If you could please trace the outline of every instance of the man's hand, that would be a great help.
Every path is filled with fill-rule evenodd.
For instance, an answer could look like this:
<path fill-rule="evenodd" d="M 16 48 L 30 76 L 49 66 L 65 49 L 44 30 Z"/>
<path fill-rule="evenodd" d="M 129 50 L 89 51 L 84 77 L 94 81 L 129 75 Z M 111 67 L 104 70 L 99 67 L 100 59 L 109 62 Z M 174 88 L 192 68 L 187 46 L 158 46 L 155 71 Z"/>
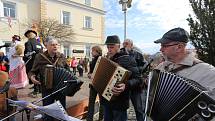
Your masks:
<path fill-rule="evenodd" d="M 32 75 L 31 78 L 30 78 L 33 83 L 36 84 L 40 85 L 41 84 L 40 81 L 36 80 L 35 75 Z"/>
<path fill-rule="evenodd" d="M 121 84 L 116 84 L 112 89 L 113 95 L 116 96 L 120 95 L 122 91 L 123 92 L 125 89 L 125 84 L 123 83 L 119 83 Z"/>

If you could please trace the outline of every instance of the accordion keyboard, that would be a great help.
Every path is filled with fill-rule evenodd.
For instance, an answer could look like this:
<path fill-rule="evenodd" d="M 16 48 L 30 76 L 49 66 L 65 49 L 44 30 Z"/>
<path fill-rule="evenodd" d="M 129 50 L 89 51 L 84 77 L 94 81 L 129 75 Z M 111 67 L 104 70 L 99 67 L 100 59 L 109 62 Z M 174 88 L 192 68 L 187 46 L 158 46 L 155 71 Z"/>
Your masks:
<path fill-rule="evenodd" d="M 124 83 L 122 81 L 124 78 L 124 76 L 126 73 L 125 69 L 124 71 L 122 67 L 117 67 L 117 68 L 114 73 L 111 79 L 111 80 L 105 89 L 102 95 L 102 96 L 108 100 L 109 101 L 110 101 L 113 95 L 112 90 L 111 92 L 112 87 L 113 87 L 118 83 Z"/>
<path fill-rule="evenodd" d="M 130 75 L 130 72 L 116 63 L 108 59 L 103 57 L 99 57 L 96 63 L 96 65 L 93 72 L 92 77 L 92 84 L 93 86 L 99 94 L 103 96 L 103 97 L 109 101 L 113 99 L 114 99 L 115 96 L 113 94 L 111 90 L 115 85 L 117 83 L 126 83 L 126 82 Z"/>

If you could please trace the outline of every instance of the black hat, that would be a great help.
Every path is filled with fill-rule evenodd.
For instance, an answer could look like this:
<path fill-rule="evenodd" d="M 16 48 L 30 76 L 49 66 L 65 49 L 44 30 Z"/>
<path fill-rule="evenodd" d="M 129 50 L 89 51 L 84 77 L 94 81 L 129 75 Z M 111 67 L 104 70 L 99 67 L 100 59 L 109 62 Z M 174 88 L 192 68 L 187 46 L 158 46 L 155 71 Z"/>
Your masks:
<path fill-rule="evenodd" d="M 111 36 L 107 36 L 106 42 L 105 43 L 106 45 L 115 44 L 120 44 L 120 40 L 118 36 L 117 35 L 113 35 Z"/>
<path fill-rule="evenodd" d="M 33 32 L 37 37 L 37 32 L 33 30 L 27 30 L 24 35 L 25 35 L 26 38 L 27 36 L 30 32 Z"/>
<path fill-rule="evenodd" d="M 164 43 L 175 42 L 173 41 L 178 42 L 182 42 L 187 43 L 189 38 L 189 33 L 185 30 L 182 28 L 176 28 L 172 29 L 165 33 L 162 37 L 162 38 L 155 41 L 153 42 L 156 43 L 162 43 L 166 44 Z"/>

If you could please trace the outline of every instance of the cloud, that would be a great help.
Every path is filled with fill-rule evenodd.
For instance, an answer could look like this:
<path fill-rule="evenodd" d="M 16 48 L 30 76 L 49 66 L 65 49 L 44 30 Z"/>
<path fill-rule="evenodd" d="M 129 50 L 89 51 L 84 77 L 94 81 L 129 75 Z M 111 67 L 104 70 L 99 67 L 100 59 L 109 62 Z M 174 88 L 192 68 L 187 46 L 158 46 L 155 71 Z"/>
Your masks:
<path fill-rule="evenodd" d="M 143 53 L 153 54 L 157 52 L 159 52 L 160 45 L 158 44 L 156 44 L 152 42 L 145 42 L 144 40 L 140 40 L 136 42 L 135 43 L 134 45 L 142 50 Z"/>
<path fill-rule="evenodd" d="M 132 7 L 128 9 L 127 14 L 127 22 L 128 36 L 133 39 L 135 40 L 135 45 L 136 45 L 144 52 L 146 52 L 152 54 L 158 52 L 160 47 L 159 44 L 154 44 L 152 41 L 159 38 L 167 31 L 175 27 L 182 27 L 189 31 L 189 28 L 187 20 L 189 14 L 193 15 L 193 12 L 189 2 L 189 0 L 132 0 Z M 122 39 L 123 37 L 124 19 L 124 15 L 122 11 L 122 7 L 119 3 L 118 0 L 104 0 L 104 5 L 106 13 L 106 18 L 105 23 L 106 31 L 108 34 L 113 33 L 118 34 Z"/>
<path fill-rule="evenodd" d="M 188 14 L 193 14 L 189 1 L 190 0 L 140 0 L 136 3 L 137 5 L 137 9 L 141 11 L 143 15 L 149 14 L 151 15 L 146 17 L 146 18 L 151 21 L 153 22 L 165 30 L 169 30 L 170 28 L 177 27 L 182 27 L 189 30 L 188 23 L 186 20 L 188 18 Z"/>
<path fill-rule="evenodd" d="M 188 18 L 188 14 L 193 14 L 189 1 L 190 0 L 133 0 L 132 2 L 132 6 L 129 10 L 128 8 L 127 16 L 128 14 L 127 21 L 127 27 L 134 27 L 143 28 L 147 25 L 153 25 L 158 27 L 166 31 L 174 27 L 179 27 L 179 26 L 184 28 L 189 31 L 188 22 L 185 20 Z M 119 4 L 117 0 L 105 0 L 104 3 L 105 3 L 106 17 L 106 27 L 109 28 L 120 28 L 124 26 L 124 18 L 123 13 L 121 9 L 121 5 Z"/>

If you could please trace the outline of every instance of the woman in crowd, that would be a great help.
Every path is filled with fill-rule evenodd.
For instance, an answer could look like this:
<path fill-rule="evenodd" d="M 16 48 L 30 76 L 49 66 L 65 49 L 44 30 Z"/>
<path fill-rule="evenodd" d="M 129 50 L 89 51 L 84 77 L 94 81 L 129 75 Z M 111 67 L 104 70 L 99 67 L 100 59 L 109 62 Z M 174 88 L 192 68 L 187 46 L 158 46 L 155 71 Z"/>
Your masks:
<path fill-rule="evenodd" d="M 95 101 L 97 96 L 97 92 L 91 84 L 89 85 L 90 91 L 89 99 L 88 108 L 87 121 L 93 121 L 94 109 Z M 92 74 L 98 58 L 100 57 L 98 56 L 102 56 L 102 49 L 98 46 L 94 46 L 93 48 L 92 46 L 92 50 L 91 53 L 93 57 L 93 59 L 90 63 L 90 70 L 88 74 L 88 78 L 90 79 L 92 78 Z M 101 105 L 100 104 L 99 111 L 99 121 L 101 121 L 103 118 L 103 109 Z"/>
<path fill-rule="evenodd" d="M 22 88 L 26 86 L 28 84 L 28 80 L 26 72 L 25 64 L 23 60 L 24 48 L 24 46 L 20 44 L 21 39 L 20 36 L 16 35 L 15 34 L 12 38 L 12 45 L 10 49 L 9 50 L 9 54 L 8 54 L 10 66 L 9 70 L 9 74 L 11 81 L 11 86 L 16 88 L 19 89 L 17 88 Z"/>

